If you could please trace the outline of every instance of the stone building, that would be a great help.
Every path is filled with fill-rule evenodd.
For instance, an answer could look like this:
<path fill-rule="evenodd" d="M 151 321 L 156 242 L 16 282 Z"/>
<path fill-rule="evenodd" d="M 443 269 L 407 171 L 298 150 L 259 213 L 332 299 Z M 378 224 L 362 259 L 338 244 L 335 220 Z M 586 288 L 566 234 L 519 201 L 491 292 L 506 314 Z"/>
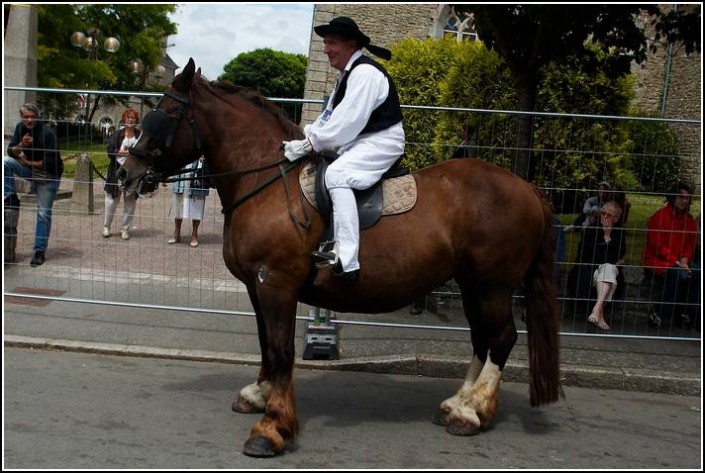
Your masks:
<path fill-rule="evenodd" d="M 373 44 L 388 47 L 407 37 L 423 38 L 432 37 L 439 38 L 445 34 L 455 34 L 459 37 L 466 35 L 473 39 L 474 35 L 466 18 L 459 18 L 448 4 L 318 4 L 314 6 L 313 26 L 325 24 L 335 17 L 346 16 L 353 18 L 360 27 L 372 40 Z M 639 108 L 645 113 L 670 118 L 702 120 L 702 91 L 701 57 L 700 53 L 686 56 L 684 49 L 678 45 L 669 46 L 663 42 L 643 65 L 634 65 L 633 71 L 638 77 L 636 95 Z M 323 53 L 322 39 L 312 29 L 304 98 L 315 100 L 323 99 L 331 93 L 337 77 L 337 71 L 329 66 L 327 58 Z M 677 126 L 682 157 L 689 165 L 692 180 L 700 185 L 701 141 L 701 126 Z M 301 123 L 306 124 L 314 120 L 322 107 L 317 104 L 309 104 L 304 107 Z M 647 37 L 653 42 L 654 32 L 647 28 Z M 675 6 L 664 4 L 663 9 L 667 10 Z"/>

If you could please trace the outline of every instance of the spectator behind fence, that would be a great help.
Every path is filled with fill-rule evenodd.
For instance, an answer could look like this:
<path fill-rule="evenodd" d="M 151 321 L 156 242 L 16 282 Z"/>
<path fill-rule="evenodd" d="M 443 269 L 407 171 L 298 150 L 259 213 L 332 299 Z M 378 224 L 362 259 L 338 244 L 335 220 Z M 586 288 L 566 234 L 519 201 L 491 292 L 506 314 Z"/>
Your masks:
<path fill-rule="evenodd" d="M 566 245 L 564 232 L 564 228 L 559 218 L 555 214 L 552 216 L 552 220 L 556 233 L 556 246 L 555 257 L 556 279 L 556 283 L 558 286 L 561 278 L 561 267 L 565 259 L 565 253 Z"/>
<path fill-rule="evenodd" d="M 597 193 L 595 196 L 588 198 L 585 202 L 581 213 L 576 218 L 571 225 L 565 227 L 564 231 L 569 233 L 575 231 L 581 231 L 584 227 L 597 225 L 598 217 L 600 209 L 603 203 L 611 199 L 611 185 L 606 181 L 602 181 L 598 186 Z"/>
<path fill-rule="evenodd" d="M 104 187 L 105 195 L 105 206 L 104 225 L 102 231 L 103 237 L 107 238 L 111 235 L 110 228 L 122 194 L 124 205 L 121 232 L 122 239 L 126 240 L 130 238 L 130 232 L 136 209 L 137 193 L 125 194 L 118 185 L 117 173 L 120 167 L 125 161 L 129 152 L 129 148 L 137 142 L 141 132 L 136 126 L 139 122 L 139 115 L 137 111 L 128 107 L 122 114 L 121 121 L 124 126 L 109 138 L 107 153 L 110 161 L 107 170 L 106 183 Z"/>
<path fill-rule="evenodd" d="M 691 265 L 695 254 L 697 227 L 695 220 L 690 213 L 691 187 L 682 182 L 675 185 L 666 196 L 667 202 L 665 206 L 654 213 L 647 223 L 647 234 L 643 260 L 645 276 L 653 278 L 659 290 L 652 291 L 652 302 L 654 302 L 649 314 L 649 326 L 660 327 L 664 321 L 671 321 L 677 325 L 688 321 L 686 301 L 690 278 L 692 274 Z"/>
<path fill-rule="evenodd" d="M 468 124 L 464 124 L 462 128 L 462 141 L 454 150 L 451 156 L 451 159 L 462 158 L 472 158 L 476 157 L 477 151 L 477 141 L 474 132 L 474 128 Z"/>
<path fill-rule="evenodd" d="M 623 229 L 617 225 L 621 215 L 621 209 L 617 203 L 612 200 L 603 204 L 599 214 L 599 220 L 596 226 L 589 226 L 584 228 L 578 248 L 578 255 L 569 277 L 569 285 L 577 297 L 588 298 L 592 296 L 592 288 L 594 288 L 597 299 L 588 318 L 589 322 L 606 331 L 611 330 L 604 317 L 607 303 L 613 300 L 618 288 L 623 293 L 624 278 L 617 265 L 623 264 L 626 251 L 626 241 Z"/>
<path fill-rule="evenodd" d="M 622 228 L 626 228 L 627 223 L 631 207 L 631 203 L 628 198 L 625 192 L 624 192 L 616 186 L 613 189 L 611 199 L 619 205 L 621 210 L 621 215 L 616 225 Z"/>
<path fill-rule="evenodd" d="M 199 246 L 198 235 L 198 230 L 204 215 L 206 198 L 209 193 L 209 187 L 215 187 L 208 176 L 210 173 L 203 157 L 187 166 L 188 172 L 177 176 L 178 180 L 173 184 L 173 197 L 169 213 L 169 217 L 174 219 L 174 234 L 166 243 L 173 244 L 180 242 L 180 235 L 183 219 L 192 219 L 192 230 L 190 242 L 191 247 Z"/>
<path fill-rule="evenodd" d="M 19 216 L 20 201 L 16 193 L 15 176 L 29 180 L 36 195 L 37 201 L 34 254 L 30 264 L 33 268 L 45 262 L 52 221 L 52 211 L 63 171 L 63 162 L 61 158 L 56 133 L 42 122 L 40 111 L 35 104 L 28 103 L 20 106 L 21 121 L 17 124 L 7 149 L 7 156 L 3 157 L 4 197 L 4 206 L 14 212 L 13 219 Z"/>
<path fill-rule="evenodd" d="M 697 326 L 702 327 L 702 321 L 700 317 L 701 311 L 701 285 L 702 281 L 701 272 L 701 260 L 702 256 L 701 251 L 701 215 L 697 216 L 696 221 L 698 232 L 696 239 L 696 244 L 691 266 L 690 265 L 691 272 L 686 293 L 686 299 L 688 304 L 686 314 L 688 318 L 683 320 L 684 328 L 691 329 Z"/>

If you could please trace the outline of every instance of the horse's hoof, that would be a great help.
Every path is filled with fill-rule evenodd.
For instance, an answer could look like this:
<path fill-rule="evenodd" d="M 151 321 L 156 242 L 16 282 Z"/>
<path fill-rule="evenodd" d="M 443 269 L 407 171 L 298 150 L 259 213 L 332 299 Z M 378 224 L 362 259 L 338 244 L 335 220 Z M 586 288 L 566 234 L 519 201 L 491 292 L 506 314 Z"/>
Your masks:
<path fill-rule="evenodd" d="M 264 457 L 274 457 L 278 452 L 274 450 L 274 445 L 267 439 L 260 436 L 250 438 L 244 443 L 243 453 L 248 456 L 261 458 Z"/>
<path fill-rule="evenodd" d="M 438 410 L 432 418 L 431 420 L 433 424 L 439 425 L 442 426 L 447 426 L 449 423 L 449 412 L 445 411 L 441 409 L 438 409 Z"/>
<path fill-rule="evenodd" d="M 253 404 L 248 401 L 242 396 L 238 396 L 238 397 L 232 404 L 232 410 L 235 412 L 244 414 L 259 413 L 264 412 L 264 409 L 259 409 Z"/>
<path fill-rule="evenodd" d="M 446 426 L 446 430 L 449 434 L 460 436 L 471 436 L 476 435 L 480 433 L 480 426 L 471 423 L 466 421 L 461 421 L 457 419 L 449 420 Z"/>

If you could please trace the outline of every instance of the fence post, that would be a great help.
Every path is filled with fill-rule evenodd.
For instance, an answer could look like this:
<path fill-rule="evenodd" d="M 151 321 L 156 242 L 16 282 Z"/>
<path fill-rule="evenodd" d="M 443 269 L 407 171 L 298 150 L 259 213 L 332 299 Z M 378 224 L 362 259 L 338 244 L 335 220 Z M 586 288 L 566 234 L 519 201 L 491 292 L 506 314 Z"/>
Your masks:
<path fill-rule="evenodd" d="M 75 175 L 72 196 L 72 207 L 74 211 L 85 212 L 89 214 L 94 213 L 93 171 L 92 164 L 87 153 L 81 153 L 77 158 Z"/>

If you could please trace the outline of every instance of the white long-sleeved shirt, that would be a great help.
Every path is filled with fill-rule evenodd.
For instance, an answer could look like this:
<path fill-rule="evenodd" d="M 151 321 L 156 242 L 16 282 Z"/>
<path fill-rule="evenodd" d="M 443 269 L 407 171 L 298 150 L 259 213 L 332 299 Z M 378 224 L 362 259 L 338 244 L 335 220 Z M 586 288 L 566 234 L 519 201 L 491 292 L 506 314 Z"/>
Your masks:
<path fill-rule="evenodd" d="M 330 149 L 342 153 L 360 139 L 375 136 L 387 139 L 400 137 L 403 144 L 404 138 L 403 129 L 400 122 L 385 130 L 360 136 L 360 132 L 364 129 L 373 111 L 385 101 L 389 92 L 389 82 L 383 73 L 371 65 L 365 64 L 360 64 L 351 71 L 352 64 L 362 55 L 362 51 L 356 51 L 352 56 L 339 76 L 339 82 L 342 78 L 342 74 L 349 74 L 345 96 L 333 111 L 334 94 L 330 97 L 326 110 L 317 118 L 315 122 L 305 127 L 304 131 L 316 151 Z"/>

